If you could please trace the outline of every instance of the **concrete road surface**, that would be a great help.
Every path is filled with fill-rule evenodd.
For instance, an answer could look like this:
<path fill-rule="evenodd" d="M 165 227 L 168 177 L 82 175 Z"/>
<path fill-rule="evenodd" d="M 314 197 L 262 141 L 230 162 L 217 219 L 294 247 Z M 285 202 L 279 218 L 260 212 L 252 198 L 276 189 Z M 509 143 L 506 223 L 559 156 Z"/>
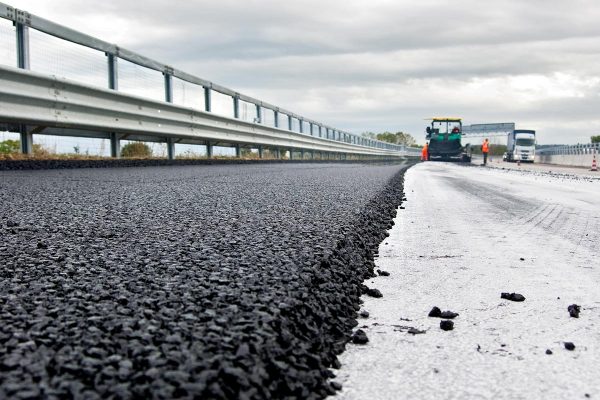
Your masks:
<path fill-rule="evenodd" d="M 406 176 L 406 209 L 400 209 L 389 238 L 381 245 L 377 265 L 392 276 L 375 278 L 365 284 L 381 290 L 383 299 L 364 298 L 364 307 L 371 317 L 359 321 L 371 341 L 366 345 L 350 345 L 341 357 L 342 367 L 336 379 L 344 386 L 338 397 L 344 399 L 571 399 L 600 398 L 600 180 L 592 180 L 573 175 L 557 177 L 549 174 L 466 166 L 443 163 L 422 163 L 410 169 Z M 441 331 L 439 318 L 427 317 L 433 306 L 459 313 L 453 331 Z M 502 292 L 518 292 L 526 297 L 525 302 L 513 302 L 499 298 Z M 579 319 L 570 317 L 566 308 L 574 302 L 582 307 Z M 426 332 L 414 335 L 407 331 L 412 327 Z M 576 345 L 572 352 L 565 348 L 565 341 Z"/>

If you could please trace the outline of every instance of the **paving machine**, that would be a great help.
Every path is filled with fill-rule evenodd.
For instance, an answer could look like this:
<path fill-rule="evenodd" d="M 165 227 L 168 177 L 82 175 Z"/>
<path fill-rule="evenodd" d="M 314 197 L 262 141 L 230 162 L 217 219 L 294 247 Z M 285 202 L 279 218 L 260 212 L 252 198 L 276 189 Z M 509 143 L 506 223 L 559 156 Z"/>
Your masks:
<path fill-rule="evenodd" d="M 470 144 L 462 145 L 461 141 L 462 135 L 462 121 L 460 118 L 440 117 L 435 117 L 431 119 L 431 125 L 426 128 L 426 138 L 429 143 L 428 148 L 429 160 L 460 161 L 467 162 L 471 162 L 471 151 Z"/>

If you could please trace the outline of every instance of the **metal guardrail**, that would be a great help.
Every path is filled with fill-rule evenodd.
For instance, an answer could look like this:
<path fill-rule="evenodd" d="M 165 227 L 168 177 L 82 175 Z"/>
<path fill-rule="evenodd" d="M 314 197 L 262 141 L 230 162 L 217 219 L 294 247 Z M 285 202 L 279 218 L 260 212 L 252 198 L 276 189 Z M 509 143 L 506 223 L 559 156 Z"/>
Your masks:
<path fill-rule="evenodd" d="M 169 158 L 173 158 L 175 143 L 207 144 L 207 156 L 212 155 L 212 145 L 224 144 L 235 145 L 239 153 L 240 146 L 258 146 L 261 156 L 263 145 L 278 148 L 339 153 L 390 156 L 416 155 L 419 150 L 366 138 L 337 129 L 184 72 L 131 51 L 76 31 L 0 2 L 0 17 L 12 21 L 16 29 L 17 68 L 0 67 L 0 121 L 18 124 L 23 152 L 30 153 L 32 149 L 33 134 L 40 133 L 62 135 L 107 138 L 111 138 L 111 155 L 118 158 L 120 139 L 162 141 L 167 143 Z M 107 90 L 29 71 L 30 60 L 29 29 L 34 29 L 58 38 L 105 53 L 108 65 Z M 159 102 L 119 92 L 119 58 L 161 73 L 164 77 L 165 102 Z M 200 86 L 204 89 L 205 110 L 199 110 L 173 105 L 173 77 Z M 231 97 L 234 119 L 211 113 L 211 95 L 213 91 Z M 253 104 L 256 108 L 255 122 L 247 122 L 240 119 L 240 101 Z M 274 126 L 267 126 L 262 119 L 264 109 L 273 110 Z M 287 126 L 281 128 L 279 114 L 287 115 Z M 294 120 L 299 124 L 299 133 L 292 130 Z M 304 132 L 304 125 L 308 123 L 308 132 Z"/>
<path fill-rule="evenodd" d="M 544 148 L 536 149 L 536 155 L 579 155 L 592 154 L 600 152 L 600 143 L 591 143 L 587 144 L 567 145 Z"/>
<path fill-rule="evenodd" d="M 165 138 L 168 143 L 206 143 L 197 141 L 202 138 L 210 138 L 211 143 L 258 143 L 271 147 L 307 149 L 323 152 L 341 152 L 349 154 L 390 155 L 398 154 L 396 150 L 366 147 L 285 131 L 272 127 L 195 110 L 180 106 L 83 84 L 62 78 L 13 68 L 0 66 L 0 120 L 25 123 L 30 125 L 80 130 L 79 136 L 110 138 L 109 132 L 121 134 L 120 138 L 147 140 Z"/>

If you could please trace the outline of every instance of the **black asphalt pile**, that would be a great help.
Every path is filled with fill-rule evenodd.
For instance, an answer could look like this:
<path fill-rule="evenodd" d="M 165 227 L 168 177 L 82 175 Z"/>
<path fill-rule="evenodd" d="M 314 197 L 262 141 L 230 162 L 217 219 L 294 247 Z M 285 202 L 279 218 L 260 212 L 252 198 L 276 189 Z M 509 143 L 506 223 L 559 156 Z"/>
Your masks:
<path fill-rule="evenodd" d="M 340 366 L 336 355 L 343 351 L 356 325 L 363 279 L 374 276 L 373 258 L 402 198 L 403 166 L 352 164 L 275 164 L 269 165 L 67 170 L 0 172 L 0 398 L 191 398 L 322 398 L 339 390 L 327 368 Z"/>

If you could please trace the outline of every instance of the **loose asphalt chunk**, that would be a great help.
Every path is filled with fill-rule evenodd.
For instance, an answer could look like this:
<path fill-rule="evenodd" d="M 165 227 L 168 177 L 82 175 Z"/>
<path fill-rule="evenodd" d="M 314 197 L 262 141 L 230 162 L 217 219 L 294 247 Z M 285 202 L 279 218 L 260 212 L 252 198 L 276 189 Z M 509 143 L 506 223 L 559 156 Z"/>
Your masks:
<path fill-rule="evenodd" d="M 359 316 L 362 318 L 368 318 L 370 314 L 369 313 L 369 312 L 365 310 L 361 310 L 359 313 Z"/>
<path fill-rule="evenodd" d="M 549 349 L 548 349 L 544 352 L 546 353 L 544 354 L 551 355 L 554 353 Z"/>
<path fill-rule="evenodd" d="M 337 357 L 349 342 L 360 308 L 363 281 L 374 276 L 374 257 L 401 200 L 404 167 L 397 164 L 274 164 L 234 166 L 189 166 L 0 172 L 0 260 L 0 398 L 176 398 L 237 399 L 291 398 L 322 399 L 332 393 L 330 369 L 340 365 Z"/>
<path fill-rule="evenodd" d="M 380 290 L 373 288 L 368 288 L 367 292 L 366 293 L 368 296 L 376 298 L 380 298 L 384 296 L 383 295 L 380 291 Z"/>
<path fill-rule="evenodd" d="M 459 316 L 459 314 L 451 311 L 443 311 L 443 312 L 436 306 L 434 306 L 427 316 L 432 317 L 447 319 L 453 319 L 458 316 Z"/>
<path fill-rule="evenodd" d="M 454 322 L 449 320 L 444 320 L 440 321 L 440 328 L 445 331 L 450 331 L 454 329 Z"/>
<path fill-rule="evenodd" d="M 386 271 L 380 270 L 379 269 L 376 271 L 378 275 L 383 276 L 390 276 L 390 273 Z"/>
<path fill-rule="evenodd" d="M 516 302 L 521 302 L 525 301 L 526 298 L 522 295 L 518 293 L 510 293 L 505 292 L 501 293 L 501 298 Z"/>
<path fill-rule="evenodd" d="M 571 351 L 575 350 L 576 346 L 571 342 L 564 342 L 564 346 L 567 350 Z"/>
<path fill-rule="evenodd" d="M 431 310 L 428 315 L 430 317 L 441 317 L 441 309 L 436 306 L 434 306 Z"/>
<path fill-rule="evenodd" d="M 570 317 L 577 318 L 579 318 L 580 310 L 580 306 L 576 304 L 573 304 L 568 306 L 568 311 L 570 315 Z"/>
<path fill-rule="evenodd" d="M 366 334 L 362 329 L 357 329 L 352 336 L 352 341 L 354 344 L 358 344 L 360 345 L 365 344 L 369 342 L 369 340 Z"/>
<path fill-rule="evenodd" d="M 459 315 L 460 314 L 450 311 L 443 311 L 442 313 L 441 311 L 440 317 L 444 319 L 453 319 Z"/>

